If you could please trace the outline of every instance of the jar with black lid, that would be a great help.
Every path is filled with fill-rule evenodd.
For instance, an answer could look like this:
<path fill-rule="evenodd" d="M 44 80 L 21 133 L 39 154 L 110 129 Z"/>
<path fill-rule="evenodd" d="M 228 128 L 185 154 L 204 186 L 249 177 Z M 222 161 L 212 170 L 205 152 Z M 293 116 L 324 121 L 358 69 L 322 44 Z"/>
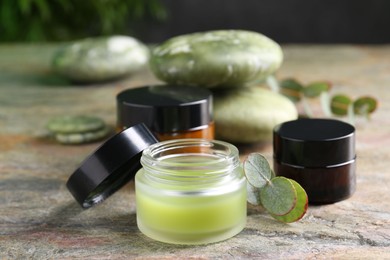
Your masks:
<path fill-rule="evenodd" d="M 144 123 L 157 137 L 160 141 L 172 139 L 193 138 L 202 138 L 210 140 L 214 138 L 214 126 L 212 110 L 212 94 L 209 90 L 200 87 L 181 85 L 152 85 L 137 88 L 129 89 L 123 91 L 117 95 L 117 127 L 119 131 L 140 123 Z"/>
<path fill-rule="evenodd" d="M 320 204 L 333 203 L 350 197 L 356 189 L 356 164 L 355 141 L 355 128 L 351 125 L 341 121 L 330 119 L 300 119 L 283 123 L 275 127 L 273 135 L 274 161 L 274 170 L 276 175 L 283 176 L 296 180 L 306 190 L 310 204 Z"/>

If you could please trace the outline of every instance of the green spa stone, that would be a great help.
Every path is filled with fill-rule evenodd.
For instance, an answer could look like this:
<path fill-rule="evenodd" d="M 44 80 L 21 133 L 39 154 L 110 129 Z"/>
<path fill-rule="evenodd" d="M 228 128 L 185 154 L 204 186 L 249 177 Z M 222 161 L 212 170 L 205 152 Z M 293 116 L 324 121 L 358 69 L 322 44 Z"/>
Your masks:
<path fill-rule="evenodd" d="M 149 57 L 149 49 L 141 42 L 134 38 L 126 36 L 112 36 L 108 37 L 88 38 L 71 43 L 57 50 L 53 57 L 52 64 L 53 70 L 59 74 L 77 82 L 96 82 L 109 80 L 121 77 L 137 71 L 147 64 Z"/>
<path fill-rule="evenodd" d="M 108 127 L 102 127 L 104 128 L 95 131 L 76 133 L 63 134 L 59 133 L 55 134 L 55 138 L 59 143 L 66 144 L 78 144 L 87 143 L 99 140 L 107 136 L 110 132 L 110 128 Z"/>
<path fill-rule="evenodd" d="M 260 87 L 252 87 L 248 88 L 240 88 L 219 90 L 214 92 L 214 112 L 216 139 L 224 140 L 230 142 L 240 144 L 246 144 L 250 143 L 268 141 L 272 140 L 272 133 L 275 126 L 286 121 L 297 119 L 298 115 L 295 105 L 287 98 L 282 95 Z"/>
<path fill-rule="evenodd" d="M 49 120 L 46 126 L 48 130 L 54 133 L 59 134 L 76 134 L 100 130 L 105 128 L 105 123 L 100 117 L 82 115 L 72 116 L 67 115 L 65 116 L 60 116 L 53 118 Z"/>
<path fill-rule="evenodd" d="M 150 66 L 156 77 L 168 83 L 196 85 L 212 88 L 221 87 L 238 87 L 256 82 L 262 81 L 269 75 L 275 72 L 281 65 L 283 58 L 283 54 L 280 46 L 275 42 L 269 38 L 259 33 L 249 31 L 237 30 L 219 30 L 215 31 L 203 32 L 178 36 L 170 39 L 153 49 L 150 61 Z"/>

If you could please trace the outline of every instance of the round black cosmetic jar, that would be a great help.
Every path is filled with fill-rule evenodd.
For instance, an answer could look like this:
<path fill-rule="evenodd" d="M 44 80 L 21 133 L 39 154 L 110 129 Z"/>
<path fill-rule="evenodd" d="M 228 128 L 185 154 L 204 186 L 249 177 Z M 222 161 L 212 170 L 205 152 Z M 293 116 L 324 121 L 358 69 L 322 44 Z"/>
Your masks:
<path fill-rule="evenodd" d="M 273 135 L 274 163 L 274 171 L 277 176 L 284 176 L 296 180 L 306 190 L 310 204 L 325 204 L 332 203 L 343 200 L 351 196 L 355 190 L 356 186 L 356 164 L 355 141 L 355 128 L 351 125 L 341 121 L 330 119 L 299 119 L 280 124 L 274 128 Z"/>
<path fill-rule="evenodd" d="M 212 112 L 212 93 L 205 88 L 185 85 L 151 85 L 125 90 L 117 95 L 117 129 L 119 131 L 140 123 L 144 123 L 160 141 L 173 139 L 194 138 L 214 139 L 214 124 Z"/>

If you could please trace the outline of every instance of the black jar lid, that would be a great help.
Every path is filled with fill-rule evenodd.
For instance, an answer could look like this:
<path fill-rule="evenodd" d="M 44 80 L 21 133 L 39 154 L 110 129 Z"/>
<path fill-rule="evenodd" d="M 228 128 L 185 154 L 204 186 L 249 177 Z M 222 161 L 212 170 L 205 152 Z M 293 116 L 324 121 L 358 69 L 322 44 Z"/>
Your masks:
<path fill-rule="evenodd" d="M 356 156 L 355 151 L 355 128 L 349 124 L 338 120 L 328 119 L 299 119 L 280 124 L 274 128 L 273 137 L 274 158 L 281 163 L 287 164 L 300 167 L 326 167 L 340 165 L 354 160 Z"/>
<path fill-rule="evenodd" d="M 71 175 L 66 184 L 68 189 L 80 205 L 84 208 L 88 208 L 103 201 L 123 186 L 132 179 L 141 167 L 140 160 L 143 150 L 153 144 L 159 142 L 144 124 L 138 124 L 127 129 L 115 135 L 100 146 L 98 149 L 82 162 L 81 166 Z"/>
<path fill-rule="evenodd" d="M 123 91 L 117 95 L 117 114 L 118 126 L 127 127 L 140 123 L 144 123 L 148 127 L 154 132 L 165 133 L 176 132 L 199 129 L 209 124 L 212 120 L 212 94 L 209 90 L 200 87 L 181 85 L 152 85 L 132 89 L 128 89 Z"/>

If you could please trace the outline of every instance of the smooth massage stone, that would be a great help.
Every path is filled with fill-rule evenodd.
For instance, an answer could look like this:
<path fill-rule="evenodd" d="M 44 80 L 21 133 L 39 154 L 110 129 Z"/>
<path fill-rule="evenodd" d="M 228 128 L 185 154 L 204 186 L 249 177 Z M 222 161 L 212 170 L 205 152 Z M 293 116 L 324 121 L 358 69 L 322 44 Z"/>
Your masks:
<path fill-rule="evenodd" d="M 297 119 L 298 113 L 294 104 L 287 98 L 279 94 L 260 87 L 252 87 L 250 88 L 239 88 L 216 91 L 214 93 L 214 112 L 216 139 L 224 140 L 234 143 L 252 143 L 272 140 L 272 131 L 275 126 L 286 121 Z"/>
<path fill-rule="evenodd" d="M 54 133 L 65 134 L 81 133 L 94 131 L 99 130 L 105 127 L 105 123 L 100 117 L 82 115 L 72 116 L 66 115 L 68 116 L 61 116 L 53 118 L 49 120 L 46 126 L 48 130 Z"/>
<path fill-rule="evenodd" d="M 170 39 L 153 49 L 150 64 L 152 70 L 157 77 L 162 80 L 169 83 L 196 85 L 212 88 L 222 86 L 236 87 L 264 80 L 269 75 L 276 71 L 281 65 L 283 58 L 283 54 L 280 46 L 275 42 L 269 38 L 259 33 L 249 31 L 235 30 L 221 30 L 200 33 L 196 33 L 178 36 Z"/>
<path fill-rule="evenodd" d="M 111 37 L 89 38 L 78 41 L 59 49 L 54 55 L 52 64 L 54 71 L 72 80 L 80 82 L 95 82 L 108 80 L 118 78 L 132 73 L 142 68 L 147 64 L 149 57 L 149 50 L 143 43 L 131 37 L 123 36 L 113 36 Z"/>
<path fill-rule="evenodd" d="M 108 127 L 102 127 L 104 128 L 95 131 L 78 133 L 63 134 L 59 133 L 55 134 L 55 138 L 59 143 L 66 144 L 78 144 L 87 143 L 99 140 L 107 136 L 110 132 L 110 128 Z"/>

